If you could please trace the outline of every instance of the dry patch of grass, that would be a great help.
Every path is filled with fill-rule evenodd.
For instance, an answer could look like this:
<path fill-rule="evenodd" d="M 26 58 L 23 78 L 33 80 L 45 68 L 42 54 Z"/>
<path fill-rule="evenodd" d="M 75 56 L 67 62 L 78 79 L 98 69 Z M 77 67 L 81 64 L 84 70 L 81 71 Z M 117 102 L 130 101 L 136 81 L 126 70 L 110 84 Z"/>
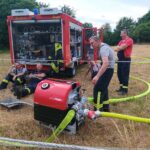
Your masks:
<path fill-rule="evenodd" d="M 81 127 L 76 135 L 72 135 L 62 134 L 54 141 L 58 143 L 74 144 L 87 146 L 110 147 L 140 147 L 145 148 L 150 147 L 150 141 L 149 143 L 150 135 L 150 128 L 149 124 L 139 123 L 135 123 L 135 122 L 116 119 L 106 118 L 100 118 L 93 122 L 87 119 L 85 125 Z M 25 106 L 20 109 L 12 110 L 8 111 L 0 106 L 0 136 L 24 139 L 29 140 L 41 141 L 45 141 L 51 134 L 51 130 L 43 128 L 36 123 L 33 117 L 33 108 Z M 114 104 L 111 105 L 111 111 L 114 112 L 131 115 L 150 118 L 149 112 L 150 104 L 150 95 L 147 96 L 135 101 L 126 102 Z M 92 96 L 92 90 L 93 86 L 90 79 L 90 76 L 85 74 L 87 70 L 87 65 L 78 67 L 77 74 L 73 79 L 78 81 L 81 83 L 82 87 L 86 89 L 86 96 Z M 131 75 L 138 77 L 150 82 L 150 64 L 132 64 L 131 69 Z M 150 45 L 134 45 L 133 60 L 139 61 L 144 60 L 143 57 L 150 58 Z M 146 85 L 139 81 L 130 78 L 129 92 L 128 96 L 135 95 L 141 93 L 146 90 Z M 118 80 L 115 72 L 109 88 L 110 98 L 120 97 L 114 92 L 118 87 Z M 0 81 L 4 77 L 10 65 L 10 61 L 5 61 L 0 64 Z M 7 89 L 0 92 L 0 100 L 10 97 L 14 97 L 10 91 L 11 84 Z M 33 95 L 23 99 L 32 103 Z M 9 54 L 0 54 L 0 58 L 9 58 Z M 3 149 L 7 149 L 9 148 L 1 147 Z M 23 149 L 28 149 L 26 148 L 20 148 Z"/>

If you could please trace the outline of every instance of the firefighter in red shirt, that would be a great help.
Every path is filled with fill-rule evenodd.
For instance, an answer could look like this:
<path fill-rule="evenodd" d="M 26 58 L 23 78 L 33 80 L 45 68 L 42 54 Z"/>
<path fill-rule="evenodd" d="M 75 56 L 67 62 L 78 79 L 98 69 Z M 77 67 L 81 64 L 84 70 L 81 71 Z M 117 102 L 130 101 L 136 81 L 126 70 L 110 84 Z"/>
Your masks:
<path fill-rule="evenodd" d="M 115 49 L 116 53 L 117 51 L 118 60 L 118 64 L 117 73 L 120 85 L 120 87 L 117 91 L 119 95 L 126 95 L 128 92 L 129 72 L 130 73 L 131 56 L 133 44 L 133 39 L 128 36 L 127 31 L 128 30 L 122 30 L 120 35 L 122 39 L 118 44 L 118 45 Z"/>

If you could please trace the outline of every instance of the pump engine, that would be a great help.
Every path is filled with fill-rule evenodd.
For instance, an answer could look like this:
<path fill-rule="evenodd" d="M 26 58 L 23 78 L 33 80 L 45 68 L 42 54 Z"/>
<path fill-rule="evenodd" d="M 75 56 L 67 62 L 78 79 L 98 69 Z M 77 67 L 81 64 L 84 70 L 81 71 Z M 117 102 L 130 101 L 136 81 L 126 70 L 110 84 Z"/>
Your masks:
<path fill-rule="evenodd" d="M 80 95 L 80 85 L 78 82 L 70 81 L 55 79 L 45 79 L 38 84 L 34 95 L 34 118 L 41 123 L 49 127 L 57 127 L 63 120 L 67 114 L 69 110 L 73 109 L 74 111 L 75 109 L 75 114 L 74 118 L 70 121 L 69 125 L 64 129 L 70 133 L 75 134 L 79 126 L 84 123 L 85 119 L 84 111 L 85 107 L 86 100 L 87 99 Z"/>

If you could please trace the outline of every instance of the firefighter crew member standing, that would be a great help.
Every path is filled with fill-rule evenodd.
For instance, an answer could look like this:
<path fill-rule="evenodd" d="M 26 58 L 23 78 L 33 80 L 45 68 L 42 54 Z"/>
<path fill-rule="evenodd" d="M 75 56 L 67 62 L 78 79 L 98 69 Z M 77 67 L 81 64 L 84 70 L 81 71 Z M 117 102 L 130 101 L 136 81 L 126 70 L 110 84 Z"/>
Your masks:
<path fill-rule="evenodd" d="M 46 77 L 46 75 L 45 71 L 41 70 L 43 69 L 43 65 L 40 63 L 39 62 L 36 66 L 36 70 L 29 74 L 28 78 L 29 82 L 27 85 L 22 88 L 16 88 L 14 95 L 16 95 L 19 100 L 20 98 L 30 94 L 34 93 L 35 90 L 38 83 Z"/>
<path fill-rule="evenodd" d="M 48 55 L 48 59 L 50 60 L 50 65 L 52 69 L 51 68 L 51 72 L 50 70 L 52 76 L 57 76 L 60 70 L 63 70 L 63 60 L 62 47 L 61 43 L 56 43 L 52 45 L 54 46 L 50 48 L 53 48 L 51 49 L 51 53 L 49 57 Z"/>
<path fill-rule="evenodd" d="M 93 92 L 94 102 L 97 103 L 98 98 L 100 98 L 100 104 L 103 104 L 102 107 L 101 106 L 100 111 L 110 111 L 109 108 L 109 104 L 104 104 L 102 103 L 109 99 L 108 94 L 108 87 L 111 79 L 113 75 L 114 69 L 114 62 L 115 64 L 114 57 L 114 53 L 113 49 L 109 48 L 111 47 L 105 43 L 101 43 L 101 42 L 97 36 L 91 36 L 89 40 L 92 47 L 93 47 L 94 51 L 94 53 L 96 52 L 98 57 L 102 62 L 102 64 L 98 72 L 94 77 L 92 80 L 92 81 L 94 85 Z M 100 91 L 100 97 L 97 96 Z"/>
<path fill-rule="evenodd" d="M 120 35 L 122 39 L 118 44 L 118 45 L 115 49 L 116 53 L 117 51 L 118 61 L 118 66 L 117 71 L 118 79 L 120 84 L 120 88 L 117 91 L 119 95 L 124 95 L 128 93 L 128 89 L 129 75 L 130 71 L 131 57 L 132 49 L 133 45 L 133 41 L 132 38 L 131 38 L 127 35 L 127 31 L 126 30 L 122 30 Z"/>
<path fill-rule="evenodd" d="M 11 67 L 8 72 L 8 73 L 5 78 L 6 79 L 3 79 L 0 85 L 0 90 L 5 89 L 6 89 L 9 82 L 11 81 L 13 84 L 13 88 L 15 88 L 15 86 L 19 85 L 24 84 L 25 80 L 25 74 L 27 71 L 27 70 L 23 65 L 18 62 L 13 65 Z"/>

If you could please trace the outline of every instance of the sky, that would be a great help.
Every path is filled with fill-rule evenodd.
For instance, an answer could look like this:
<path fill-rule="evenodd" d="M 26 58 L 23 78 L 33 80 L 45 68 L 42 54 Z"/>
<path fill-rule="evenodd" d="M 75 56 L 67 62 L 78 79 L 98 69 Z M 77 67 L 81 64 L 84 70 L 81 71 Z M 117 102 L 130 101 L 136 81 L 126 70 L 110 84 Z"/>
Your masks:
<path fill-rule="evenodd" d="M 42 2 L 50 5 L 51 8 L 60 8 L 65 5 L 67 5 L 72 8 L 76 11 L 75 16 L 76 14 L 76 19 L 83 23 L 87 22 L 92 23 L 94 27 L 100 27 L 106 23 L 109 23 L 113 29 L 115 28 L 118 21 L 123 17 L 130 17 L 134 20 L 137 21 L 137 19 L 141 17 L 147 13 L 150 9 L 150 0 L 45 0 L 35 0 L 38 2 Z"/>

